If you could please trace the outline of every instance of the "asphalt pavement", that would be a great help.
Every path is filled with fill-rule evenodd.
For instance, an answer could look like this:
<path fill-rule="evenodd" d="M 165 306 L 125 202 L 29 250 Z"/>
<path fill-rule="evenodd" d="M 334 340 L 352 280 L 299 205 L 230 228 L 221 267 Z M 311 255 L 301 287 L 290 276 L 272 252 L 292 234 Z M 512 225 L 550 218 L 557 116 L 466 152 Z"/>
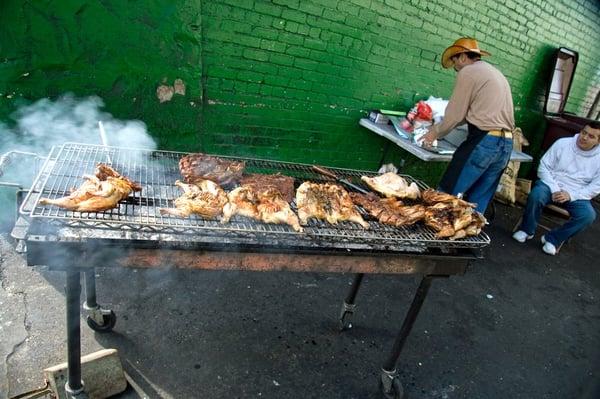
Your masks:
<path fill-rule="evenodd" d="M 108 267 L 97 270 L 98 302 L 116 312 L 118 321 L 112 334 L 94 333 L 82 320 L 82 354 L 105 348 L 117 348 L 124 367 L 136 385 L 117 397 L 121 398 L 381 398 L 378 388 L 379 369 L 387 356 L 420 280 L 414 276 L 366 275 L 358 297 L 353 329 L 340 333 L 337 329 L 337 316 L 353 275 L 310 273 L 117 269 Z M 499 205 L 494 223 L 486 230 L 493 240 L 485 259 L 474 263 L 465 275 L 435 280 L 399 361 L 399 371 L 410 399 L 507 398 L 600 399 L 600 225 L 598 221 L 583 234 L 570 242 L 554 257 L 541 253 L 540 231 L 533 240 L 521 245 L 510 239 L 511 229 L 520 215 L 517 209 Z M 0 398 L 5 399 L 41 385 L 43 368 L 66 361 L 64 273 L 26 265 L 22 256 L 15 252 L 13 243 L 5 233 L 0 240 Z"/>

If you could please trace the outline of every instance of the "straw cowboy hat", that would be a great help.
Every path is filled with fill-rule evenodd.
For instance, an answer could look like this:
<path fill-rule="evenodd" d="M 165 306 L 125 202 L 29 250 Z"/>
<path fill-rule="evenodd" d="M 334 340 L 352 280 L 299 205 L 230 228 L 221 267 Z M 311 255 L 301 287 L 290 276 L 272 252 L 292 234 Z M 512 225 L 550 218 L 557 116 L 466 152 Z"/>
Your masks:
<path fill-rule="evenodd" d="M 483 56 L 490 56 L 491 54 L 486 51 L 480 50 L 476 39 L 470 38 L 460 38 L 454 42 L 454 44 L 447 48 L 445 50 L 442 55 L 442 67 L 447 68 L 453 66 L 454 62 L 451 58 L 456 55 L 461 53 L 472 52 L 479 54 Z"/>

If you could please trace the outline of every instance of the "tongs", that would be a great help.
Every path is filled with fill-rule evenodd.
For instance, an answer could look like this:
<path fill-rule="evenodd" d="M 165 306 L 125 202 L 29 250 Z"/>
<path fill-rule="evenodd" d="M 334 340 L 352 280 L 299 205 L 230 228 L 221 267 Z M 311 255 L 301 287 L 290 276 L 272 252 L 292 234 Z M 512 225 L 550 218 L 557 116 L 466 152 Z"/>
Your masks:
<path fill-rule="evenodd" d="M 352 183 L 346 179 L 338 177 L 335 173 L 321 166 L 312 165 L 312 169 L 317 172 L 321 174 L 329 177 L 351 188 L 364 194 L 368 194 L 368 191 L 359 186 Z"/>

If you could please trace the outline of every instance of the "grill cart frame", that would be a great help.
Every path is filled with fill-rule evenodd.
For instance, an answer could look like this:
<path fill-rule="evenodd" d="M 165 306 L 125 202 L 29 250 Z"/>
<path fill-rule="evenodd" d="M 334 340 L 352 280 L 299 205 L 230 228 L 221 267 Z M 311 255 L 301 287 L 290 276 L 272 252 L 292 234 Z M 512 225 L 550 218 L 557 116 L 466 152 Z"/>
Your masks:
<path fill-rule="evenodd" d="M 482 249 L 489 245 L 490 239 L 485 233 L 453 241 L 437 239 L 433 230 L 423 225 L 396 228 L 368 220 L 372 228 L 366 230 L 354 223 L 346 222 L 333 225 L 311 219 L 304 232 L 296 232 L 288 225 L 271 225 L 236 216 L 227 225 L 193 216 L 186 219 L 160 215 L 158 207 L 170 207 L 180 193 L 173 183 L 179 176 L 178 161 L 185 153 L 131 149 L 68 143 L 52 149 L 20 208 L 20 215 L 11 235 L 19 241 L 18 248 L 26 254 L 28 266 L 43 265 L 66 272 L 66 301 L 68 378 L 66 389 L 70 397 L 85 398 L 85 389 L 81 377 L 80 307 L 81 273 L 85 278 L 87 324 L 97 332 L 110 332 L 115 325 L 116 315 L 96 302 L 95 267 L 128 267 L 145 268 L 174 267 L 192 269 L 355 273 L 354 281 L 342 304 L 339 320 L 341 330 L 350 328 L 358 293 L 364 274 L 400 274 L 421 275 L 422 279 L 388 357 L 381 368 L 380 383 L 385 398 L 403 398 L 403 390 L 396 368 L 399 356 L 426 297 L 433 279 L 464 274 L 471 262 L 482 257 Z M 142 192 L 132 194 L 115 209 L 103 212 L 80 213 L 38 204 L 41 197 L 61 197 L 80 184 L 82 174 L 91 174 L 98 162 L 107 162 L 121 173 L 144 186 Z M 254 173 L 282 173 L 296 178 L 298 184 L 305 180 L 320 182 L 327 181 L 309 165 L 244 158 L 229 158 L 246 161 L 246 171 Z M 361 187 L 360 175 L 375 176 L 374 172 L 347 169 L 331 168 L 337 176 Z M 403 176 L 410 182 L 415 181 L 422 189 L 427 186 L 409 176 Z M 368 214 L 361 209 L 363 216 L 368 219 Z"/>

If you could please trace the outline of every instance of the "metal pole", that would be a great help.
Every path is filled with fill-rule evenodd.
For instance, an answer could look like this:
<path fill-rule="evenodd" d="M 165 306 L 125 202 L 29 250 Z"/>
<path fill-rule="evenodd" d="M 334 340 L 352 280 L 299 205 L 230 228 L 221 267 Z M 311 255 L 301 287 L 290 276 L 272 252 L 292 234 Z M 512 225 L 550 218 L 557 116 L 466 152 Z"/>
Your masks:
<path fill-rule="evenodd" d="M 97 308 L 96 290 L 95 273 L 95 269 L 92 269 L 85 272 L 85 283 L 86 299 L 85 308 Z"/>
<path fill-rule="evenodd" d="M 354 304 L 355 299 L 363 278 L 364 277 L 364 273 L 358 273 L 356 274 L 355 274 L 353 282 L 350 290 L 345 300 L 346 305 L 347 304 Z"/>
<path fill-rule="evenodd" d="M 353 282 L 345 300 L 342 305 L 339 318 L 339 327 L 340 331 L 347 329 L 352 328 L 351 319 L 355 309 L 356 305 L 354 304 L 356 296 L 361 284 L 362 280 L 364 276 L 364 272 L 355 274 Z"/>
<path fill-rule="evenodd" d="M 394 372 L 395 370 L 396 364 L 405 342 L 411 330 L 429 290 L 432 280 L 434 276 L 426 275 L 421 281 L 411 305 L 405 318 L 400 331 L 397 336 L 393 346 L 391 354 L 383 366 L 383 370 L 386 372 Z"/>
<path fill-rule="evenodd" d="M 65 388 L 67 394 L 73 395 L 78 395 L 83 392 L 83 383 L 81 379 L 81 351 L 80 328 L 80 296 L 81 292 L 80 273 L 78 269 L 69 269 L 67 273 L 66 298 L 66 315 L 67 337 L 67 349 L 68 379 Z"/>

